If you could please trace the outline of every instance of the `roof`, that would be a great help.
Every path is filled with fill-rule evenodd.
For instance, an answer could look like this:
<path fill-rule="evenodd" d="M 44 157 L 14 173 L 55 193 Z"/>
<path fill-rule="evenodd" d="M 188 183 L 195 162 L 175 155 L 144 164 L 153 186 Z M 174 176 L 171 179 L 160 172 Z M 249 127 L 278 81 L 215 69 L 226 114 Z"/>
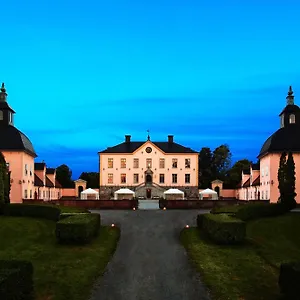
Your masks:
<path fill-rule="evenodd" d="M 98 153 L 132 153 L 136 150 L 143 145 L 149 141 L 145 141 L 147 142 L 124 142 L 115 146 L 111 147 L 109 147 L 105 150 Z M 189 148 L 185 147 L 179 144 L 172 142 L 173 143 L 167 142 L 150 142 L 166 153 L 199 153 Z"/>
<path fill-rule="evenodd" d="M 185 193 L 178 189 L 170 188 L 172 189 L 168 189 L 168 190 L 163 193 L 165 194 L 183 194 Z"/>
<path fill-rule="evenodd" d="M 122 188 L 118 190 L 114 193 L 117 194 L 134 194 L 134 192 L 127 188 Z"/>
<path fill-rule="evenodd" d="M 217 192 L 213 190 L 209 189 L 206 189 L 198 193 L 201 194 L 217 194 Z"/>
<path fill-rule="evenodd" d="M 81 194 L 98 194 L 100 193 L 90 188 L 87 189 L 81 192 Z"/>
<path fill-rule="evenodd" d="M 7 102 L 4 102 L 0 101 L 0 109 L 7 109 L 14 113 L 16 112 L 9 106 Z"/>
<path fill-rule="evenodd" d="M 300 111 L 300 109 L 297 105 L 293 104 L 294 105 L 289 104 L 291 105 L 286 105 L 286 106 L 279 115 L 280 116 L 285 113 L 289 114 L 292 113 L 296 113 Z"/>
<path fill-rule="evenodd" d="M 47 177 L 49 176 L 46 176 L 46 187 L 54 187 L 54 185 L 52 181 Z"/>
<path fill-rule="evenodd" d="M 38 157 L 37 156 L 34 149 L 32 144 L 26 135 L 24 134 L 15 127 L 11 125 L 7 125 L 9 126 L 0 126 L 0 150 L 17 151 L 23 151 L 30 155 L 34 157 Z"/>
<path fill-rule="evenodd" d="M 44 184 L 42 180 L 35 174 L 34 175 L 34 186 L 44 186 Z"/>
<path fill-rule="evenodd" d="M 259 186 L 260 184 L 260 176 L 259 176 L 252 182 L 252 186 Z"/>
<path fill-rule="evenodd" d="M 248 180 L 247 179 L 243 185 L 243 187 L 250 187 L 250 177 Z"/>
<path fill-rule="evenodd" d="M 290 125 L 279 129 L 266 140 L 262 147 L 258 156 L 259 158 L 268 153 L 280 153 L 284 151 L 289 152 L 289 151 L 294 152 L 300 152 L 300 125 L 296 124 L 290 124 Z"/>
<path fill-rule="evenodd" d="M 55 178 L 55 187 L 60 188 L 62 188 L 62 186 Z"/>
<path fill-rule="evenodd" d="M 55 174 L 55 168 L 46 168 L 46 174 Z"/>
<path fill-rule="evenodd" d="M 34 170 L 44 170 L 45 167 L 45 163 L 34 163 Z"/>
<path fill-rule="evenodd" d="M 252 170 L 260 170 L 260 164 L 258 163 L 254 164 L 251 165 Z"/>

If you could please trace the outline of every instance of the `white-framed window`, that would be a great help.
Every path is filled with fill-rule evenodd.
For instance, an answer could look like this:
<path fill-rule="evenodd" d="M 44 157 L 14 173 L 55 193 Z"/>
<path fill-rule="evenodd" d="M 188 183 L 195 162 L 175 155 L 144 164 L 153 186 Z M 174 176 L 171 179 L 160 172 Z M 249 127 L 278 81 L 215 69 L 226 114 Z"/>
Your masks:
<path fill-rule="evenodd" d="M 29 165 L 25 164 L 25 175 L 29 174 L 28 173 L 28 166 Z"/>
<path fill-rule="evenodd" d="M 185 159 L 185 168 L 190 168 L 191 164 L 191 162 L 190 158 L 186 158 L 188 159 Z"/>
<path fill-rule="evenodd" d="M 160 158 L 159 163 L 159 168 L 163 168 L 161 169 L 165 168 L 165 159 L 164 158 Z"/>
<path fill-rule="evenodd" d="M 159 180 L 160 184 L 164 184 L 165 180 L 165 178 L 164 174 L 159 174 Z"/>
<path fill-rule="evenodd" d="M 32 190 L 30 190 L 30 199 L 32 199 Z"/>
<path fill-rule="evenodd" d="M 108 184 L 112 184 L 113 182 L 113 175 L 114 174 L 110 173 L 108 175 Z"/>
<path fill-rule="evenodd" d="M 172 174 L 172 183 L 177 183 L 177 174 Z"/>
<path fill-rule="evenodd" d="M 124 173 L 122 174 L 121 175 L 121 182 L 122 184 L 126 183 L 126 174 Z"/>
<path fill-rule="evenodd" d="M 152 159 L 151 158 L 147 158 L 146 161 L 146 168 L 152 168 Z"/>
<path fill-rule="evenodd" d="M 265 176 L 268 176 L 268 172 L 269 174 L 268 169 L 268 165 L 265 169 Z"/>
<path fill-rule="evenodd" d="M 28 190 L 26 188 L 24 191 L 24 198 L 27 199 L 28 197 Z"/>
<path fill-rule="evenodd" d="M 12 124 L 13 122 L 13 116 L 11 112 L 9 112 L 9 124 Z"/>
<path fill-rule="evenodd" d="M 190 183 L 190 174 L 185 174 L 185 183 L 188 184 Z"/>
<path fill-rule="evenodd" d="M 134 158 L 133 163 L 133 168 L 139 168 L 139 159 L 138 158 Z"/>
<path fill-rule="evenodd" d="M 174 158 L 172 160 L 172 168 L 177 168 L 178 166 L 178 159 Z"/>
<path fill-rule="evenodd" d="M 293 114 L 292 113 L 289 117 L 289 122 L 290 124 L 294 124 L 295 122 L 295 115 Z"/>
<path fill-rule="evenodd" d="M 113 168 L 113 158 L 108 158 L 108 168 Z"/>
<path fill-rule="evenodd" d="M 135 173 L 137 174 L 134 174 L 134 178 L 133 179 L 135 184 L 138 184 L 139 182 L 139 174 Z"/>
<path fill-rule="evenodd" d="M 264 191 L 262 191 L 261 194 L 261 199 L 264 200 Z"/>
<path fill-rule="evenodd" d="M 266 191 L 266 195 L 265 196 L 267 201 L 268 199 L 268 191 Z"/>
<path fill-rule="evenodd" d="M 121 158 L 121 168 L 126 168 L 126 158 Z"/>

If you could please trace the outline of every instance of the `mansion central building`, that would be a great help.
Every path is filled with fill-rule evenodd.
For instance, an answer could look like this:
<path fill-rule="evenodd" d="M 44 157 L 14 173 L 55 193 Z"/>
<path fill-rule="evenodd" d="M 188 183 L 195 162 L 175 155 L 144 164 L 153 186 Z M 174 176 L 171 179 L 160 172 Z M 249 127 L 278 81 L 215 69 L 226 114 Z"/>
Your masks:
<path fill-rule="evenodd" d="M 114 192 L 121 188 L 128 188 L 135 192 L 136 197 L 143 197 L 147 199 L 162 197 L 164 192 L 170 188 L 175 188 L 179 189 L 185 193 L 185 197 L 198 197 L 198 152 L 174 142 L 172 134 L 168 136 L 168 141 L 162 142 L 156 142 L 150 141 L 149 135 L 147 141 L 137 142 L 131 140 L 131 135 L 126 135 L 123 143 L 110 147 L 103 151 L 99 152 L 100 195 L 100 197 L 113 197 Z"/>

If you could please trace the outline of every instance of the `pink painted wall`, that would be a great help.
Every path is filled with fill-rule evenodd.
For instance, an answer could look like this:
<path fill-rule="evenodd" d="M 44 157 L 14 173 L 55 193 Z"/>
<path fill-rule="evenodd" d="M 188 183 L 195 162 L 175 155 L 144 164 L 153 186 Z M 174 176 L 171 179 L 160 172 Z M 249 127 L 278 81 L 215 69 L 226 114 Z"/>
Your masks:
<path fill-rule="evenodd" d="M 125 185 L 123 186 L 132 185 L 138 185 L 145 181 L 145 175 L 144 173 L 147 168 L 146 163 L 146 158 L 151 158 L 152 160 L 153 182 L 163 186 L 198 186 L 198 153 L 192 154 L 189 153 L 185 154 L 166 154 L 149 141 L 147 142 L 135 152 L 131 154 L 109 154 L 103 153 L 99 154 L 100 172 L 100 186 L 105 185 Z M 165 158 L 165 168 L 163 169 L 159 168 L 159 158 Z M 133 168 L 133 158 L 139 158 L 139 168 Z M 178 158 L 178 168 L 172 168 L 172 158 Z M 159 184 L 159 174 L 165 174 L 165 184 Z M 126 184 L 121 184 L 121 174 L 125 172 L 127 181 Z M 185 168 L 185 159 L 187 158 L 191 159 L 191 168 Z M 114 163 L 113 168 L 108 168 L 108 158 L 113 158 Z M 113 184 L 108 184 L 108 174 L 113 173 Z M 133 179 L 134 175 L 132 174 L 139 174 L 139 183 L 135 184 Z M 121 158 L 126 158 L 126 168 L 121 168 Z M 172 183 L 172 174 L 177 174 L 177 184 Z M 185 174 L 190 174 L 190 184 L 185 183 Z M 145 150 L 148 146 L 152 148 L 152 152 L 148 154 Z"/>
<path fill-rule="evenodd" d="M 11 203 L 22 203 L 22 199 L 25 198 L 26 189 L 27 191 L 27 198 L 30 198 L 30 194 L 33 195 L 34 191 L 34 172 L 33 174 L 34 166 L 34 158 L 26 153 L 21 151 L 20 152 L 14 151 L 2 151 L 3 154 L 7 163 L 9 163 L 9 168 L 11 172 L 11 188 L 10 199 Z M 26 174 L 25 166 L 27 166 L 27 172 Z"/>
<path fill-rule="evenodd" d="M 236 190 L 234 189 L 222 189 L 220 193 L 220 196 L 227 198 L 232 198 L 236 197 Z"/>
<path fill-rule="evenodd" d="M 74 197 L 76 196 L 76 192 L 75 188 L 62 188 L 61 190 L 62 196 L 67 196 L 72 197 L 70 196 Z"/>

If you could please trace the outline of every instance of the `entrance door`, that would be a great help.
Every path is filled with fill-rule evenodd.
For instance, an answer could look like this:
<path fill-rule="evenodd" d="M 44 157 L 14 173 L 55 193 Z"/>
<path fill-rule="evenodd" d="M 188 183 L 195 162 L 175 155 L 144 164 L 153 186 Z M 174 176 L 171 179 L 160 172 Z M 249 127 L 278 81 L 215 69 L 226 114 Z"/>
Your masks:
<path fill-rule="evenodd" d="M 152 177 L 149 173 L 147 176 L 146 174 L 146 183 L 151 184 L 152 182 Z"/>
<path fill-rule="evenodd" d="M 151 199 L 151 189 L 147 189 L 146 191 L 146 195 L 147 199 Z"/>

